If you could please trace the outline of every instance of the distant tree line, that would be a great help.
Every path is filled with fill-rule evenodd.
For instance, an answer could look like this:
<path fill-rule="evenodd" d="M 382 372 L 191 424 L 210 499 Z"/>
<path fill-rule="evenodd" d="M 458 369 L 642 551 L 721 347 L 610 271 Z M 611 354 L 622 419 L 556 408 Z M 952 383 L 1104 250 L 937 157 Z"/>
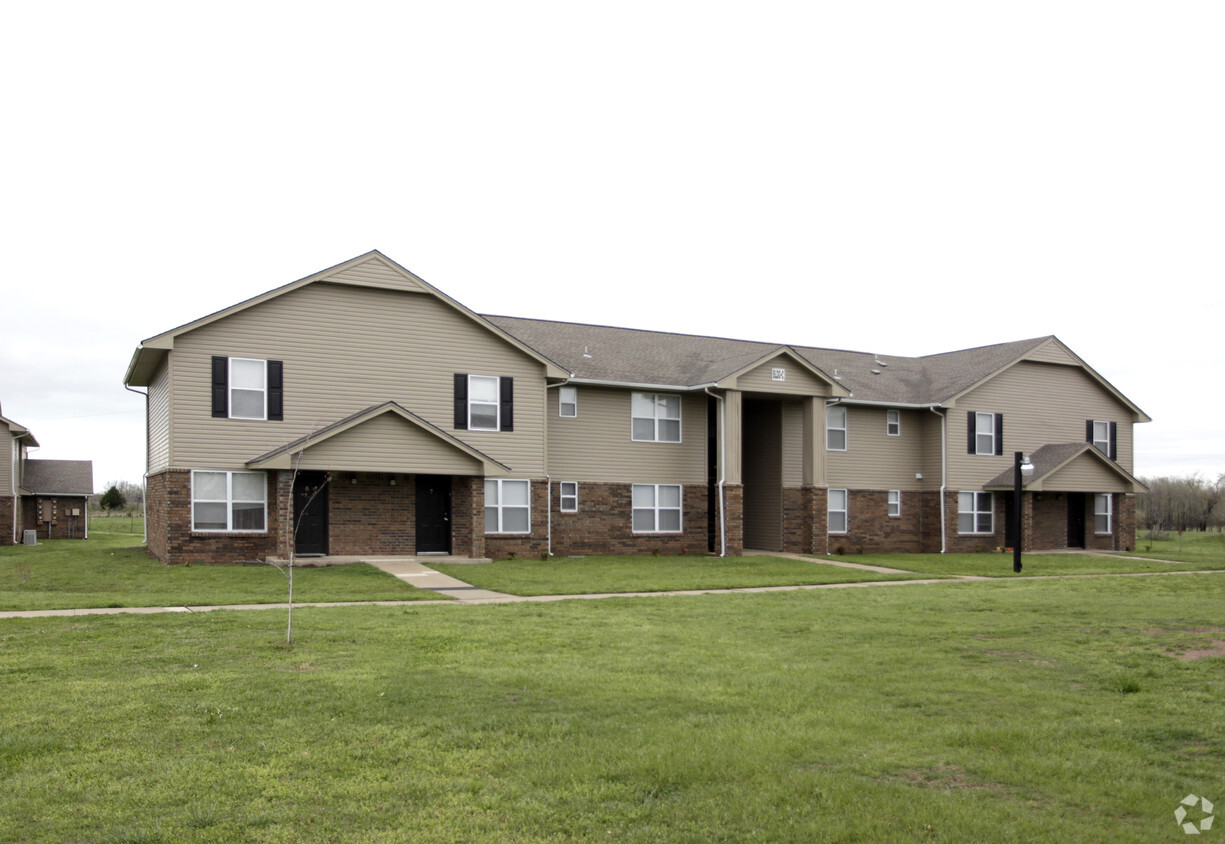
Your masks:
<path fill-rule="evenodd" d="M 1151 531 L 1221 530 L 1225 522 L 1225 473 L 1212 482 L 1194 474 L 1186 477 L 1139 478 L 1149 488 L 1149 492 L 1137 496 L 1137 517 L 1139 525 Z"/>
<path fill-rule="evenodd" d="M 129 508 L 139 509 L 144 504 L 144 493 L 142 485 L 134 482 L 116 480 L 104 485 L 104 492 L 91 498 L 91 502 L 98 508 L 112 512 Z"/>

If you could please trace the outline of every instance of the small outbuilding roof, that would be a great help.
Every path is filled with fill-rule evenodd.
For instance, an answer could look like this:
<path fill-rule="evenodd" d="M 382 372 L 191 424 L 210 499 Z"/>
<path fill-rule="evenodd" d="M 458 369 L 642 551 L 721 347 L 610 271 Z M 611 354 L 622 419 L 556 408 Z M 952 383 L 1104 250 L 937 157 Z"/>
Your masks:
<path fill-rule="evenodd" d="M 25 462 L 22 489 L 26 494 L 48 496 L 56 495 L 69 496 L 88 496 L 93 494 L 92 460 L 38 460 L 30 459 Z"/>

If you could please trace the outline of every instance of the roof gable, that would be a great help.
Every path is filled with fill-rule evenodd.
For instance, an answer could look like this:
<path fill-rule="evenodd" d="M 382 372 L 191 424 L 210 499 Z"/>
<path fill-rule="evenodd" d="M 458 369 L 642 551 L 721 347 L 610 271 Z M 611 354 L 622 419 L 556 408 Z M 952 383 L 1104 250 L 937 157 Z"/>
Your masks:
<path fill-rule="evenodd" d="M 1035 471 L 1027 478 L 1023 477 L 1023 490 L 1034 492 L 1053 492 L 1082 491 L 1087 488 L 1096 489 L 1102 492 L 1145 492 L 1147 487 L 1090 443 L 1075 442 L 1043 445 L 1029 456 Z M 1009 468 L 982 486 L 989 490 L 1014 490 L 1016 468 Z"/>
<path fill-rule="evenodd" d="M 177 337 L 263 303 L 271 301 L 310 284 L 325 283 L 394 290 L 409 294 L 432 296 L 544 365 L 549 377 L 563 377 L 566 373 L 555 363 L 521 341 L 441 292 L 375 249 L 351 260 L 261 294 L 144 340 L 134 353 L 124 378 L 124 384 L 132 386 L 148 386 L 157 369 L 173 346 Z"/>
<path fill-rule="evenodd" d="M 57 495 L 88 496 L 93 494 L 92 461 L 70 460 L 39 460 L 27 459 L 25 464 L 21 487 L 24 491 L 32 495 Z"/>
<path fill-rule="evenodd" d="M 506 472 L 509 468 L 394 402 L 390 401 L 361 410 L 249 461 L 246 466 L 253 469 L 317 469 L 347 471 L 458 474 L 483 474 L 490 471 Z"/>

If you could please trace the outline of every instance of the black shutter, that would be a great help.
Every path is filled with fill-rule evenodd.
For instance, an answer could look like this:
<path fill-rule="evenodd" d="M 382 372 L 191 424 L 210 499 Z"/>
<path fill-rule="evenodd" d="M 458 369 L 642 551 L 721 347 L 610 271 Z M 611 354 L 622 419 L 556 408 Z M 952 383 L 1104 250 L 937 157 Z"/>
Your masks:
<path fill-rule="evenodd" d="M 1086 420 L 1086 442 L 1091 444 L 1094 443 L 1094 420 Z"/>
<path fill-rule="evenodd" d="M 278 421 L 283 420 L 283 361 L 269 360 L 267 364 L 267 416 L 269 420 Z"/>
<path fill-rule="evenodd" d="M 976 454 L 976 414 L 973 410 L 968 413 L 967 429 L 968 427 L 968 454 Z"/>
<path fill-rule="evenodd" d="M 1109 456 L 1111 460 L 1117 461 L 1117 422 L 1109 422 Z"/>
<path fill-rule="evenodd" d="M 1003 413 L 995 415 L 995 454 L 998 456 L 1004 454 L 1003 437 Z"/>
<path fill-rule="evenodd" d="M 500 422 L 499 429 L 503 431 L 513 431 L 513 377 L 500 377 Z"/>
<path fill-rule="evenodd" d="M 212 356 L 212 374 L 211 378 L 212 390 L 212 417 L 217 418 L 228 418 L 228 357 Z"/>
<path fill-rule="evenodd" d="M 454 427 L 458 430 L 468 430 L 468 374 L 455 373 L 454 378 Z"/>

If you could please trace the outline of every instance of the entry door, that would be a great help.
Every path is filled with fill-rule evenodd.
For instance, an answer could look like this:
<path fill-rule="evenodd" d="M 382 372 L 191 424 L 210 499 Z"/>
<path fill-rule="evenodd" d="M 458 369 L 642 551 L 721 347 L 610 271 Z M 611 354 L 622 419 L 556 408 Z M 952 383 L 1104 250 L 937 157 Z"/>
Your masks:
<path fill-rule="evenodd" d="M 451 549 L 451 480 L 450 476 L 418 475 L 416 479 L 416 553 L 450 553 Z"/>
<path fill-rule="evenodd" d="M 1086 509 L 1086 497 L 1084 493 L 1068 493 L 1068 537 L 1067 544 L 1069 548 L 1085 548 Z"/>
<path fill-rule="evenodd" d="M 299 472 L 295 478 L 293 489 L 294 511 L 294 549 L 296 555 L 326 555 L 328 551 L 328 490 L 326 474 L 321 472 Z"/>

